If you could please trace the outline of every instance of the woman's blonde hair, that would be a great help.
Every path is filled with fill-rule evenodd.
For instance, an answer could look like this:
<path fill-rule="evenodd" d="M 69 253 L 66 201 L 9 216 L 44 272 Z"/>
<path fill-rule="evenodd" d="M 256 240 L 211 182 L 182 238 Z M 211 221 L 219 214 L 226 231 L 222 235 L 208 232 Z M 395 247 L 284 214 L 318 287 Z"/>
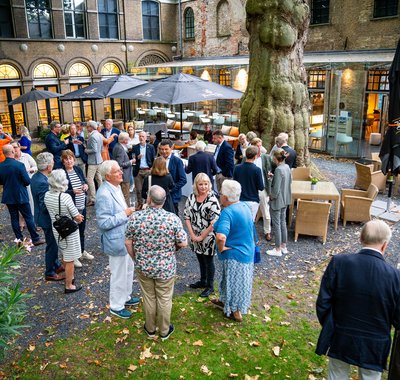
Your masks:
<path fill-rule="evenodd" d="M 162 157 L 157 157 L 154 161 L 151 170 L 151 174 L 153 175 L 164 176 L 168 174 L 169 172 L 166 164 L 166 160 Z"/>
<path fill-rule="evenodd" d="M 195 178 L 193 184 L 193 193 L 197 196 L 199 193 L 197 188 L 197 184 L 200 182 L 207 182 L 208 184 L 208 192 L 210 192 L 212 191 L 212 187 L 211 182 L 209 176 L 205 173 L 198 173 Z"/>

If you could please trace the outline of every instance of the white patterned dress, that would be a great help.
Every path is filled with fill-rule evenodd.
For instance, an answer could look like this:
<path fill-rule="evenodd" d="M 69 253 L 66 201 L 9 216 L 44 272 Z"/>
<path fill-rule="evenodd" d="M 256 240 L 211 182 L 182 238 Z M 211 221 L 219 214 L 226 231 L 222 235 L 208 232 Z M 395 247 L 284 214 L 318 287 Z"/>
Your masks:
<path fill-rule="evenodd" d="M 64 239 L 60 239 L 57 231 L 53 226 L 52 229 L 54 237 L 57 242 L 59 250 L 65 262 L 69 262 L 73 261 L 81 256 L 81 248 L 79 230 L 78 229 Z M 53 224 L 56 219 L 55 217 L 59 212 L 59 192 L 48 191 L 45 195 L 44 202 L 49 213 Z M 60 203 L 61 205 L 61 215 L 66 215 L 73 218 L 79 215 L 79 211 L 74 204 L 70 195 L 65 193 L 61 193 Z"/>
<path fill-rule="evenodd" d="M 202 231 L 209 227 L 212 220 L 217 220 L 220 214 L 221 210 L 218 200 L 212 192 L 200 203 L 196 201 L 196 195 L 192 193 L 188 198 L 185 205 L 184 214 L 184 220 L 189 219 L 191 223 L 193 231 L 196 235 L 200 235 Z M 214 232 L 210 232 L 202 242 L 196 242 L 190 241 L 190 246 L 193 252 L 197 254 L 210 255 L 214 255 L 215 253 L 216 241 Z"/>

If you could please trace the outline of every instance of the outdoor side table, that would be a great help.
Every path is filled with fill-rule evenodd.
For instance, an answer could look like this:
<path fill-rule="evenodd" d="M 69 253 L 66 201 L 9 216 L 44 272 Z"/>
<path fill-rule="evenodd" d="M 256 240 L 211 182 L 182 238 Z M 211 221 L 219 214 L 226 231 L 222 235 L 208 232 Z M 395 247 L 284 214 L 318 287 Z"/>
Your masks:
<path fill-rule="evenodd" d="M 292 221 L 294 204 L 296 199 L 313 200 L 322 200 L 335 201 L 335 230 L 337 230 L 338 224 L 339 215 L 340 207 L 340 194 L 333 182 L 325 182 L 321 181 L 317 183 L 315 189 L 311 191 L 311 185 L 310 181 L 292 181 L 291 189 L 292 193 L 292 201 L 289 207 L 289 226 L 291 225 Z"/>

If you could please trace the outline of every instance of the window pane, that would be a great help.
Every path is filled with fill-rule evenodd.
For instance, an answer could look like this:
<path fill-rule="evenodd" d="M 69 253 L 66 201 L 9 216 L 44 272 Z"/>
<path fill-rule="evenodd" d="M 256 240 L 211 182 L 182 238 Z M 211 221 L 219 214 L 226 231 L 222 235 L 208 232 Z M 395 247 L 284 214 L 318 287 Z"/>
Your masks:
<path fill-rule="evenodd" d="M 98 11 L 101 12 L 105 12 L 107 11 L 106 4 L 106 0 L 98 0 Z"/>
<path fill-rule="evenodd" d="M 374 18 L 381 17 L 396 16 L 398 13 L 398 0 L 375 0 L 374 7 Z"/>
<path fill-rule="evenodd" d="M 84 0 L 75 0 L 75 10 L 79 10 L 84 11 L 85 9 L 85 4 Z"/>
<path fill-rule="evenodd" d="M 12 24 L 11 9 L 9 0 L 2 0 L 0 3 L 0 37 L 13 37 L 13 29 Z"/>
<path fill-rule="evenodd" d="M 329 0 L 312 0 L 311 3 L 311 24 L 315 24 L 328 23 L 329 21 Z"/>

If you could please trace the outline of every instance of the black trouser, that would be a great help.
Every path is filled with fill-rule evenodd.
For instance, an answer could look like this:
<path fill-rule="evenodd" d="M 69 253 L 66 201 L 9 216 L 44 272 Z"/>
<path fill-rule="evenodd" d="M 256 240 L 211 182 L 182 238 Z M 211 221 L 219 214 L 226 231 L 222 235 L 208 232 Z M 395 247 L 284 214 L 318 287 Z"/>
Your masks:
<path fill-rule="evenodd" d="M 84 217 L 83 221 L 79 224 L 78 223 L 80 237 L 81 249 L 82 254 L 85 249 L 85 238 L 84 234 L 86 225 L 86 207 L 82 210 L 78 210 L 83 217 Z"/>
<path fill-rule="evenodd" d="M 200 267 L 200 282 L 206 285 L 207 288 L 214 288 L 214 277 L 215 271 L 214 258 L 215 257 L 210 255 L 196 254 Z"/>

